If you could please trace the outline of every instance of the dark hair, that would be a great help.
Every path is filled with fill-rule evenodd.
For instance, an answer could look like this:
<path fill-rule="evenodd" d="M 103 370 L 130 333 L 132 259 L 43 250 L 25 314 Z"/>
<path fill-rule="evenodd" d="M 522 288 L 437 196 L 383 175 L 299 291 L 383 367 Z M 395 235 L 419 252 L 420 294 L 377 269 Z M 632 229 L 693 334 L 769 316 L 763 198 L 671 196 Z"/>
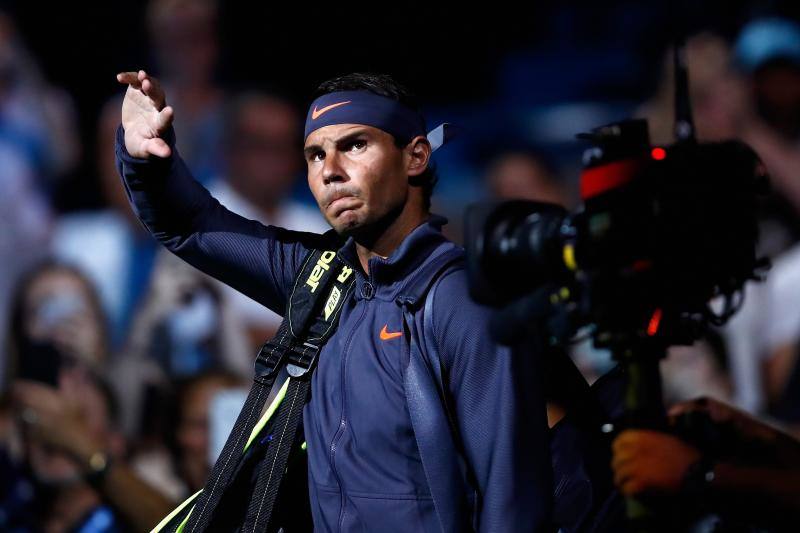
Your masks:
<path fill-rule="evenodd" d="M 365 90 L 378 95 L 394 99 L 416 111 L 421 112 L 416 97 L 404 86 L 387 74 L 363 73 L 351 73 L 325 81 L 318 86 L 314 98 L 333 92 L 359 90 Z M 426 210 L 430 209 L 431 196 L 438 177 L 435 166 L 431 161 L 428 166 L 420 175 L 410 180 L 411 186 L 422 186 L 424 206 Z M 399 148 L 403 148 L 408 144 L 408 140 L 395 138 L 395 145 Z"/>

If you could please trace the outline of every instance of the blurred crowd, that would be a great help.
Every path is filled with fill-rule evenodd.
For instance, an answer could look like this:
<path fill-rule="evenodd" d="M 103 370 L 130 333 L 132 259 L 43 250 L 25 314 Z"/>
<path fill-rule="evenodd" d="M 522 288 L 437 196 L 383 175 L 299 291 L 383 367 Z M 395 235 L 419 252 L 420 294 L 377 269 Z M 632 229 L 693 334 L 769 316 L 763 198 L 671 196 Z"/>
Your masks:
<path fill-rule="evenodd" d="M 116 531 L 149 529 L 181 500 L 201 488 L 248 387 L 255 352 L 277 328 L 281 318 L 160 249 L 132 212 L 115 166 L 114 137 L 120 118 L 121 94 L 104 105 L 96 121 L 96 171 L 106 205 L 99 210 L 59 213 L 54 199 L 58 181 L 75 169 L 81 157 L 74 105 L 68 92 L 49 83 L 9 15 L 0 14 L 0 321 L 0 525 L 2 531 Z M 742 139 L 758 151 L 771 175 L 772 189 L 761 210 L 761 251 L 774 264 L 765 282 L 747 284 L 743 309 L 732 321 L 693 346 L 673 348 L 662 366 L 667 404 L 704 396 L 716 397 L 800 436 L 800 23 L 791 19 L 769 17 L 750 20 L 732 41 L 710 32 L 699 32 L 688 40 L 691 97 L 699 140 Z M 217 6 L 212 0 L 152 0 L 146 11 L 149 45 L 176 116 L 177 147 L 195 175 L 222 204 L 248 218 L 292 229 L 321 232 L 329 228 L 314 204 L 295 191 L 303 188 L 304 172 L 300 141 L 303 112 L 282 93 L 254 88 L 232 92 L 216 82 L 214 73 L 219 57 Z M 460 242 L 460 214 L 467 200 L 490 197 L 541 200 L 574 209 L 578 204 L 576 167 L 552 155 L 549 142 L 532 127 L 473 162 L 475 178 L 445 172 L 432 209 L 450 216 L 449 237 Z M 673 76 L 667 51 L 657 92 L 627 106 L 625 112 L 649 119 L 653 144 L 672 142 Z M 572 356 L 590 381 L 613 365 L 607 353 L 579 344 Z M 593 106 L 561 106 L 561 121 L 570 121 L 578 108 L 585 112 L 579 123 L 592 123 L 613 105 L 595 101 Z"/>

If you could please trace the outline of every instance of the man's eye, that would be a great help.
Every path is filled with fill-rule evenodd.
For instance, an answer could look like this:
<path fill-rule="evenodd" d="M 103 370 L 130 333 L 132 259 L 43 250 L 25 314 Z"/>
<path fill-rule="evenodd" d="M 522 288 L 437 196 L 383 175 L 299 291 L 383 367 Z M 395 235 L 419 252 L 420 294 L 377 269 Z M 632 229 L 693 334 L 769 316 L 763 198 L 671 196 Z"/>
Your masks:
<path fill-rule="evenodd" d="M 349 151 L 355 151 L 360 150 L 366 147 L 366 141 L 362 140 L 357 140 L 350 143 L 350 144 L 348 148 Z"/>
<path fill-rule="evenodd" d="M 323 160 L 325 155 L 324 152 L 319 151 L 314 153 L 310 155 L 309 160 L 313 162 L 317 162 Z"/>

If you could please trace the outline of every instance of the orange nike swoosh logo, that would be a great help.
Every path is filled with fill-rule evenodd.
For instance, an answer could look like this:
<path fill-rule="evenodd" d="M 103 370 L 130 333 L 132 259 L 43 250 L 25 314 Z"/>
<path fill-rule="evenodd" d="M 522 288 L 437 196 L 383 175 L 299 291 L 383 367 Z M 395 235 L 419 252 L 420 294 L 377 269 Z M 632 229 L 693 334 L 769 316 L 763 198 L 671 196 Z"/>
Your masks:
<path fill-rule="evenodd" d="M 312 120 L 316 120 L 320 116 L 332 109 L 349 103 L 352 101 L 344 101 L 338 103 L 332 104 L 324 107 L 318 110 L 316 106 L 312 112 Z"/>
<path fill-rule="evenodd" d="M 394 332 L 388 332 L 387 329 L 388 324 L 383 326 L 382 330 L 380 332 L 380 339 L 385 341 L 402 336 L 402 331 Z"/>

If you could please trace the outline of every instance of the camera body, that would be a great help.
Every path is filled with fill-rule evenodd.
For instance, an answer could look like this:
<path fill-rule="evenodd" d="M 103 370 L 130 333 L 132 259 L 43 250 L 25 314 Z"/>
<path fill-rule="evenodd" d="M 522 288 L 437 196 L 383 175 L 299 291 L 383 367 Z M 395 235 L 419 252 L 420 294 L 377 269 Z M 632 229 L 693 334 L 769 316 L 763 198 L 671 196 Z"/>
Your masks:
<path fill-rule="evenodd" d="M 556 205 L 517 201 L 481 204 L 469 208 L 466 221 L 466 242 L 471 291 L 477 301 L 500 308 L 550 282 L 562 289 L 559 299 L 575 329 L 586 324 L 595 324 L 595 345 L 610 348 L 619 342 L 630 342 L 631 336 L 660 342 L 664 346 L 690 343 L 701 335 L 705 325 L 723 323 L 736 309 L 735 293 L 767 263 L 756 257 L 757 226 L 756 198 L 767 185 L 766 173 L 756 154 L 741 142 L 699 143 L 687 139 L 666 147 L 650 146 L 646 120 L 630 120 L 601 127 L 580 136 L 594 145 L 585 151 L 580 186 L 583 208 L 571 214 Z M 724 302 L 722 311 L 713 309 L 708 302 L 719 296 Z"/>

